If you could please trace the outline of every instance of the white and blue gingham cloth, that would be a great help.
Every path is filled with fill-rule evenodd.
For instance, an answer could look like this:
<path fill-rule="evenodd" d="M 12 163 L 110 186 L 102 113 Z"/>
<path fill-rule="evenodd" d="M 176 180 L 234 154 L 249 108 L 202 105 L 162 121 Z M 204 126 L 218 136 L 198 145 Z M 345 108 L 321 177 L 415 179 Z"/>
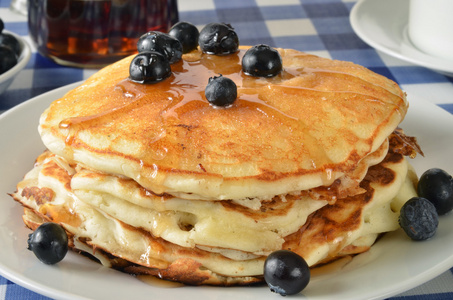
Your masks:
<path fill-rule="evenodd" d="M 248 45 L 263 43 L 276 47 L 291 48 L 335 59 L 353 61 L 387 77 L 395 81 L 408 93 L 416 93 L 423 96 L 453 114 L 453 79 L 419 66 L 412 65 L 378 52 L 366 44 L 353 32 L 349 20 L 349 14 L 356 1 L 350 0 L 179 0 L 180 20 L 191 22 L 199 27 L 211 22 L 224 22 L 232 24 L 239 36 L 241 44 Z M 0 113 L 18 104 L 45 92 L 85 79 L 96 71 L 62 67 L 41 56 L 33 49 L 32 58 L 26 67 L 13 82 L 7 91 L 0 96 Z M 390 299 L 395 300 L 430 300 L 453 299 L 453 272 L 449 270 L 431 281 Z M 5 28 L 24 37 L 29 41 L 26 17 L 9 11 L 10 0 L 0 0 L 0 16 L 5 23 Z M 0 276 L 0 300 L 49 299 L 24 288 Z M 437 92 L 435 98 L 431 96 L 434 88 Z"/>

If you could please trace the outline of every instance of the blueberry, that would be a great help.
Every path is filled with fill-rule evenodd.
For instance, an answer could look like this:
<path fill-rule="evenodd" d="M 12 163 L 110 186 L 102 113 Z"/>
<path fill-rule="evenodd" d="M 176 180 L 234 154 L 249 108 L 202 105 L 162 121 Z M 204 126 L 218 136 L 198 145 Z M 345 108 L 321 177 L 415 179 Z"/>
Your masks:
<path fill-rule="evenodd" d="M 229 24 L 219 23 L 209 23 L 200 31 L 198 42 L 200 47 L 203 52 L 210 54 L 222 55 L 229 54 L 237 52 L 239 45 L 239 40 L 237 35 L 233 28 Z"/>
<path fill-rule="evenodd" d="M 19 41 L 12 35 L 8 33 L 1 33 L 0 36 L 0 45 L 5 46 L 11 48 L 14 53 L 17 57 L 19 57 L 21 52 L 21 47 Z"/>
<path fill-rule="evenodd" d="M 283 296 L 296 294 L 302 291 L 308 284 L 310 280 L 310 270 L 308 265 L 304 258 L 293 252 L 288 250 L 279 250 L 271 253 L 266 259 L 264 265 L 264 278 L 271 291 L 279 294 Z"/>
<path fill-rule="evenodd" d="M 173 37 L 179 40 L 182 45 L 183 53 L 187 53 L 191 51 L 197 49 L 198 45 L 199 32 L 196 26 L 188 22 L 178 22 L 170 28 L 168 34 Z"/>
<path fill-rule="evenodd" d="M 160 53 L 155 51 L 145 51 L 137 54 L 131 62 L 129 71 L 130 73 L 130 80 L 141 83 L 153 83 L 158 82 L 163 80 L 171 75 L 171 69 L 170 64 L 166 57 Z"/>
<path fill-rule="evenodd" d="M 237 97 L 237 87 L 235 83 L 230 79 L 221 75 L 219 76 L 210 77 L 207 85 L 205 89 L 205 95 L 210 104 L 220 107 L 225 107 L 229 106 L 233 104 Z"/>
<path fill-rule="evenodd" d="M 247 50 L 242 59 L 242 71 L 248 75 L 260 77 L 270 77 L 275 76 L 282 71 L 282 60 L 280 55 L 278 51 L 266 45 L 261 44 L 254 46 Z"/>
<path fill-rule="evenodd" d="M 0 49 L 0 74 L 2 74 L 9 70 L 17 64 L 17 57 L 13 51 L 13 50 L 8 47 L 2 46 L 1 44 Z"/>
<path fill-rule="evenodd" d="M 46 264 L 54 264 L 59 262 L 64 258 L 68 251 L 68 238 L 66 232 L 61 225 L 52 222 L 48 222 L 40 225 L 33 233 L 29 235 L 28 244 L 28 249 L 32 251 L 37 257 L 40 261 Z"/>
<path fill-rule="evenodd" d="M 172 64 L 180 60 L 181 60 L 183 48 L 179 40 L 167 34 L 161 32 L 155 31 L 150 31 L 140 37 L 137 43 L 137 49 L 139 52 L 150 51 L 155 51 L 160 53 L 167 57 L 168 61 Z"/>
<path fill-rule="evenodd" d="M 452 176 L 443 170 L 437 168 L 433 168 L 424 172 L 420 177 L 419 182 L 417 186 L 417 191 L 419 196 L 427 199 L 433 203 L 436 208 L 438 215 L 443 215 L 449 212 L 453 209 L 453 180 Z"/>
<path fill-rule="evenodd" d="M 400 211 L 399 223 L 402 228 L 411 239 L 419 241 L 431 238 L 436 232 L 438 225 L 438 215 L 434 206 L 429 200 L 421 197 L 413 197 L 403 205 Z"/>

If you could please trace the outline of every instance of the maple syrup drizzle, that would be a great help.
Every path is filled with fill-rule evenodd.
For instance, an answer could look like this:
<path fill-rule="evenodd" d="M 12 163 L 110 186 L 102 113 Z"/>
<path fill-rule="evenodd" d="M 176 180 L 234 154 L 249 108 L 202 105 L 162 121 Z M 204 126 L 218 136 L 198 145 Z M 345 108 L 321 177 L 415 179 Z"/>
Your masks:
<path fill-rule="evenodd" d="M 204 96 L 204 89 L 210 77 L 222 75 L 231 78 L 238 85 L 238 100 L 235 105 L 253 106 L 260 112 L 266 112 L 267 116 L 280 115 L 292 119 L 297 119 L 262 100 L 256 92 L 257 89 L 271 86 L 288 90 L 294 89 L 317 93 L 348 93 L 363 94 L 346 90 L 342 91 L 323 91 L 315 88 L 285 85 L 283 81 L 309 73 L 323 73 L 323 76 L 348 76 L 352 78 L 347 80 L 358 81 L 370 84 L 362 79 L 343 72 L 328 70 L 308 68 L 295 68 L 287 67 L 278 75 L 273 78 L 259 78 L 248 76 L 242 73 L 240 61 L 245 51 L 240 49 L 237 53 L 225 56 L 219 56 L 202 54 L 199 60 L 193 61 L 181 61 L 172 66 L 173 74 L 170 78 L 155 84 L 144 85 L 133 82 L 128 79 L 124 79 L 115 86 L 114 90 L 123 94 L 124 102 L 116 106 L 94 115 L 70 118 L 62 121 L 59 128 L 67 129 L 88 123 L 92 124 L 100 122 L 103 118 L 111 119 L 116 114 L 123 113 L 141 105 L 140 100 L 146 94 L 153 93 L 159 96 L 166 95 L 166 99 L 160 99 L 168 102 L 161 114 L 163 120 L 168 117 L 178 117 L 178 110 L 183 114 L 187 107 L 198 109 L 209 105 Z M 384 92 L 391 93 L 384 88 Z M 158 90 L 157 94 L 154 90 Z"/>
<path fill-rule="evenodd" d="M 119 115 L 125 114 L 135 109 L 139 109 L 147 105 L 155 105 L 161 109 L 157 117 L 160 125 L 155 128 L 156 134 L 151 143 L 157 142 L 166 136 L 167 126 L 176 122 L 188 113 L 198 113 L 201 119 L 204 111 L 212 108 L 204 96 L 204 90 L 210 77 L 217 76 L 227 76 L 235 82 L 238 87 L 238 97 L 231 108 L 220 108 L 219 110 L 235 109 L 253 111 L 268 118 L 274 118 L 286 124 L 298 124 L 299 129 L 305 130 L 308 136 L 312 136 L 305 127 L 311 126 L 300 126 L 305 122 L 289 112 L 284 111 L 265 101 L 261 95 L 265 94 L 267 89 L 280 89 L 282 93 L 300 93 L 302 98 L 306 94 L 323 99 L 318 94 L 345 94 L 350 93 L 363 98 L 367 101 L 383 101 L 372 97 L 363 92 L 349 91 L 346 85 L 335 91 L 321 90 L 316 87 L 291 86 L 286 84 L 288 80 L 309 74 L 315 74 L 312 76 L 326 76 L 331 79 L 337 77 L 346 78 L 355 84 L 359 83 L 363 86 L 374 85 L 357 76 L 338 71 L 297 67 L 287 67 L 277 76 L 270 78 L 256 78 L 242 73 L 241 60 L 246 50 L 241 50 L 236 53 L 224 56 L 201 54 L 199 58 L 191 61 L 182 60 L 172 65 L 172 76 L 160 82 L 152 84 L 141 84 L 133 82 L 127 78 L 117 83 L 112 93 L 119 93 L 121 97 L 112 97 L 117 101 L 104 110 L 96 114 L 65 119 L 59 124 L 59 128 L 68 130 L 66 143 L 70 144 L 75 141 L 79 131 L 109 123 Z M 323 151 L 313 150 L 313 167 L 316 168 L 332 162 Z M 329 168 L 323 181 L 330 183 L 333 177 Z M 375 86 L 380 92 L 398 97 L 384 88 Z M 307 142 L 312 143 L 316 150 L 316 137 L 312 137 Z"/>

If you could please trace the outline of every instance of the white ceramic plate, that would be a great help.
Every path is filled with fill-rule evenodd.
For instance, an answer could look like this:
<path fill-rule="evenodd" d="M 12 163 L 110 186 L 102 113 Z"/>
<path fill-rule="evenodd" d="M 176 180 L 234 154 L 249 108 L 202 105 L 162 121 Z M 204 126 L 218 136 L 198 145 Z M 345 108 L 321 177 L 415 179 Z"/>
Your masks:
<path fill-rule="evenodd" d="M 37 125 L 39 116 L 52 100 L 56 99 L 76 85 L 70 85 L 34 98 L 0 115 L 0 139 L 2 146 L 2 154 L 0 158 L 0 274 L 14 282 L 44 295 L 60 299 L 159 299 L 163 296 L 168 300 L 193 299 L 216 299 L 220 300 L 243 299 L 275 299 L 280 296 L 271 293 L 266 286 L 222 288 L 218 287 L 178 287 L 170 288 L 159 285 L 148 285 L 130 276 L 104 267 L 84 257 L 71 253 L 59 264 L 51 266 L 41 264 L 27 248 L 28 231 L 21 221 L 22 208 L 6 194 L 15 191 L 15 185 L 32 166 L 35 158 L 44 149 L 37 132 Z M 437 234 L 432 240 L 421 242 L 413 242 L 400 230 L 385 236 L 368 252 L 357 256 L 347 265 L 331 272 L 313 276 L 309 286 L 303 291 L 304 299 L 322 300 L 327 299 L 382 299 L 399 293 L 421 284 L 439 275 L 453 266 L 453 213 L 441 218 Z M 425 158 L 416 158 L 413 163 L 419 173 L 431 167 L 441 167 L 453 174 L 453 163 L 451 159 L 451 150 L 453 146 L 453 116 L 435 105 L 411 97 L 410 111 L 403 125 L 406 133 L 417 136 L 425 152 Z"/>
<path fill-rule="evenodd" d="M 355 32 L 364 42 L 378 50 L 407 62 L 426 67 L 449 76 L 453 76 L 453 61 L 450 61 L 432 56 L 420 51 L 413 45 L 407 35 L 409 0 L 360 0 L 354 6 L 350 15 L 350 20 L 352 27 Z"/>

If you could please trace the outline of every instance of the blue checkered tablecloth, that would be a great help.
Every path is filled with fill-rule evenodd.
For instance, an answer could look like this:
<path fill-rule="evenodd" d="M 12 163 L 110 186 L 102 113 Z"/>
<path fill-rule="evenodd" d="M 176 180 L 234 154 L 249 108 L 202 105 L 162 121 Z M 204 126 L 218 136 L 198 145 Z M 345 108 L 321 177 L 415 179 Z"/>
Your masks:
<path fill-rule="evenodd" d="M 233 25 L 240 38 L 241 44 L 248 45 L 263 43 L 273 46 L 300 50 L 329 58 L 352 61 L 362 65 L 395 81 L 408 93 L 416 93 L 453 113 L 453 79 L 419 66 L 410 64 L 376 51 L 363 42 L 352 30 L 349 20 L 349 14 L 356 1 L 351 0 L 203 0 L 180 0 L 178 4 L 180 12 L 180 20 L 188 21 L 200 26 L 212 22 L 225 22 Z M 33 47 L 32 58 L 26 67 L 14 81 L 6 92 L 0 96 L 0 113 L 20 103 L 45 92 L 84 79 L 93 74 L 96 70 L 77 69 L 60 66 L 39 55 Z M 453 299 L 453 275 L 451 269 L 431 281 L 390 299 L 420 300 L 425 299 Z M 5 28 L 24 37 L 30 42 L 25 16 L 9 11 L 10 0 L 0 0 L 0 16 L 5 23 Z M 0 276 L 0 300 L 33 299 L 49 299 L 22 287 Z M 436 90 L 435 96 L 431 91 Z"/>

